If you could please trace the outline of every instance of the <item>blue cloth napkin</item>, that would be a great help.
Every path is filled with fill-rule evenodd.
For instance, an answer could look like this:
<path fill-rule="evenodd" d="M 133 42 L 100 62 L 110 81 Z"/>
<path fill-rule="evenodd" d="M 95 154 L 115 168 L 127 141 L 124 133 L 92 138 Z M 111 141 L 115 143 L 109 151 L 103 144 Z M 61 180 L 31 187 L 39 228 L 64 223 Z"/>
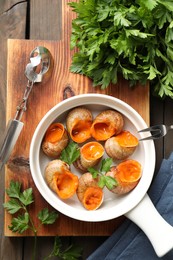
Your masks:
<path fill-rule="evenodd" d="M 147 237 L 141 229 L 134 223 L 127 219 L 98 249 L 87 258 L 87 260 L 150 260 L 156 260 L 160 259 L 169 260 L 173 260 L 173 250 L 169 251 L 164 257 L 160 258 L 157 256 L 150 242 Z M 161 215 L 169 224 L 173 226 L 173 152 L 167 160 L 163 159 L 160 169 L 158 173 L 154 179 L 152 184 L 149 189 L 148 194 L 158 211 Z"/>

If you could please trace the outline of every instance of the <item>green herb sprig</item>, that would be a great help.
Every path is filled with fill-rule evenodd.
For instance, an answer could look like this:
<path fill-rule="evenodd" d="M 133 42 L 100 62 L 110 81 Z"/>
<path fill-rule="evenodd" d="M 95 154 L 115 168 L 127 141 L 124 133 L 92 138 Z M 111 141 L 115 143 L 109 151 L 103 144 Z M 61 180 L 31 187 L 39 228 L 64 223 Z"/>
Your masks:
<path fill-rule="evenodd" d="M 105 186 L 109 189 L 111 190 L 113 187 L 118 185 L 117 181 L 113 178 L 111 176 L 107 176 L 105 175 L 110 169 L 112 164 L 112 160 L 111 158 L 107 158 L 102 160 L 100 169 L 98 170 L 92 167 L 88 168 L 88 171 L 92 174 L 93 178 L 95 178 L 99 177 L 99 181 L 98 184 L 100 188 L 103 188 Z"/>
<path fill-rule="evenodd" d="M 12 215 L 16 214 L 12 219 L 11 224 L 9 228 L 12 232 L 16 232 L 20 233 L 20 234 L 29 229 L 34 233 L 34 245 L 33 249 L 32 260 L 36 259 L 37 234 L 38 231 L 41 225 L 49 225 L 55 223 L 58 217 L 58 213 L 54 211 L 50 211 L 46 208 L 38 212 L 37 216 L 40 221 L 40 225 L 37 227 L 35 226 L 30 214 L 28 210 L 28 206 L 34 203 L 32 188 L 25 189 L 24 191 L 21 191 L 22 186 L 20 182 L 11 181 L 8 189 L 6 189 L 6 192 L 9 197 L 9 201 L 3 204 L 4 208 Z M 56 256 L 61 259 L 65 259 L 76 260 L 80 258 L 82 252 L 82 248 L 76 245 L 71 244 L 67 248 L 63 249 L 63 245 L 61 241 L 60 237 L 55 237 L 54 242 L 53 251 L 44 259 L 46 260 Z"/>
<path fill-rule="evenodd" d="M 77 47 L 78 51 L 73 56 L 72 63 L 70 68 L 71 72 L 83 74 L 91 78 L 94 86 L 100 85 L 102 89 L 106 88 L 110 83 L 116 84 L 118 81 L 118 75 L 121 74 L 125 79 L 129 80 L 131 86 L 135 85 L 138 81 L 144 85 L 148 81 L 156 94 L 162 98 L 166 96 L 173 98 L 173 6 L 173 2 L 168 0 L 137 0 L 139 1 L 127 0 L 120 1 L 118 0 L 95 0 L 80 0 L 76 2 L 69 3 L 73 10 L 77 14 L 77 18 L 72 21 L 71 49 Z"/>
<path fill-rule="evenodd" d="M 50 211 L 46 208 L 42 209 L 44 210 L 39 211 L 37 216 L 40 221 L 40 226 L 36 227 L 29 212 L 28 207 L 30 205 L 34 202 L 33 193 L 32 188 L 25 189 L 23 192 L 21 189 L 21 183 L 17 182 L 11 181 L 8 189 L 6 189 L 6 192 L 9 197 L 9 201 L 3 204 L 4 208 L 12 215 L 16 214 L 14 215 L 16 216 L 12 218 L 11 224 L 8 228 L 13 232 L 23 233 L 25 231 L 30 229 L 34 234 L 34 246 L 32 258 L 33 260 L 36 259 L 36 253 L 37 237 L 37 233 L 41 225 L 46 225 L 53 224 L 56 220 L 58 217 L 58 213 L 54 211 Z"/>
<path fill-rule="evenodd" d="M 76 245 L 70 244 L 67 248 L 63 249 L 62 241 L 61 241 L 60 237 L 55 237 L 53 251 L 49 254 L 50 255 L 43 260 L 47 260 L 53 257 L 58 257 L 57 259 L 71 260 L 75 260 L 80 258 L 82 253 L 82 248 Z"/>
<path fill-rule="evenodd" d="M 71 141 L 63 151 L 61 152 L 60 159 L 65 162 L 69 165 L 70 165 L 77 160 L 80 155 L 80 149 L 77 143 Z"/>

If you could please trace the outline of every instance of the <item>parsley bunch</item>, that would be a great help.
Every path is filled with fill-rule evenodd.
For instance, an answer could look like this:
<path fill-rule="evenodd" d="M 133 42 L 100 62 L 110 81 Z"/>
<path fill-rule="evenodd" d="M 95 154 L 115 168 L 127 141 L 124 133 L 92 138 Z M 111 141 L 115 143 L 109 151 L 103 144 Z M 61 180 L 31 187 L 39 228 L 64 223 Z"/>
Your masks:
<path fill-rule="evenodd" d="M 102 89 L 106 88 L 110 83 L 117 84 L 119 74 L 129 81 L 131 86 L 135 85 L 138 81 L 144 85 L 149 80 L 150 84 L 157 95 L 162 98 L 166 96 L 173 98 L 173 2 L 169 0 L 90 0 L 79 0 L 79 2 L 71 2 L 70 5 L 77 14 L 77 18 L 72 21 L 71 49 L 77 46 L 78 52 L 74 54 L 70 68 L 71 72 L 83 74 L 91 78 L 94 86 L 100 85 Z"/>

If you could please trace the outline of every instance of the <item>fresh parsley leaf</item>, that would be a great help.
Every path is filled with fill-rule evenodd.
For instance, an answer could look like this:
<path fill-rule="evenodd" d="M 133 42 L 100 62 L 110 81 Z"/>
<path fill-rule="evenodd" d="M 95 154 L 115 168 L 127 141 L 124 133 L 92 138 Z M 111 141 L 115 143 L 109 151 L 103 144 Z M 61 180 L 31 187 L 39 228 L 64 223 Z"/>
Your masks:
<path fill-rule="evenodd" d="M 11 222 L 11 226 L 9 226 L 9 229 L 13 231 L 13 232 L 17 232 L 22 233 L 28 229 L 29 227 L 29 215 L 26 211 L 25 214 L 21 215 L 16 216 L 18 217 L 13 218 Z"/>
<path fill-rule="evenodd" d="M 118 183 L 115 178 L 114 178 L 110 176 L 106 176 L 105 185 L 109 190 L 110 190 L 114 187 L 118 185 Z"/>
<path fill-rule="evenodd" d="M 10 187 L 7 189 L 6 190 L 7 195 L 11 198 L 18 198 L 20 197 L 21 183 L 12 181 L 10 183 Z"/>
<path fill-rule="evenodd" d="M 29 204 L 33 203 L 34 199 L 33 201 L 33 193 L 32 188 L 29 188 L 25 190 L 24 189 L 23 193 L 20 194 L 19 199 L 25 206 L 31 205 Z"/>
<path fill-rule="evenodd" d="M 116 26 L 120 26 L 118 25 L 128 27 L 132 24 L 131 23 L 127 18 L 126 20 L 126 15 L 125 11 L 123 14 L 122 10 L 115 12 L 114 19 L 114 25 Z"/>
<path fill-rule="evenodd" d="M 156 7 L 158 3 L 157 0 L 147 0 L 143 1 L 143 3 L 147 9 L 152 10 Z"/>
<path fill-rule="evenodd" d="M 106 187 L 106 176 L 102 175 L 101 174 L 98 184 L 100 188 L 103 188 L 105 185 Z"/>
<path fill-rule="evenodd" d="M 92 167 L 89 167 L 88 170 L 92 175 L 93 178 L 97 178 L 99 174 L 99 171 L 98 171 Z"/>
<path fill-rule="evenodd" d="M 22 207 L 20 203 L 17 199 L 13 198 L 12 197 L 9 201 L 3 204 L 4 208 L 11 214 L 13 214 L 19 211 Z"/>
<path fill-rule="evenodd" d="M 63 258 L 61 259 L 68 260 L 76 260 L 80 258 L 78 257 L 81 257 L 82 250 L 83 250 L 80 246 L 74 245 L 70 245 L 67 249 L 63 250 L 65 251 L 63 252 L 61 257 Z"/>
<path fill-rule="evenodd" d="M 103 159 L 101 163 L 101 167 L 100 171 L 105 173 L 109 171 L 113 161 L 112 160 L 111 158 L 105 158 L 107 159 Z"/>
<path fill-rule="evenodd" d="M 99 178 L 98 184 L 100 188 L 104 188 L 105 186 L 109 189 L 112 189 L 113 187 L 118 185 L 117 180 L 111 177 L 112 176 L 108 176 L 104 175 L 110 170 L 113 160 L 112 162 L 112 158 L 108 158 L 110 157 L 103 159 L 101 162 L 100 170 L 99 171 L 92 167 L 88 168 L 88 170 L 92 175 L 93 179 L 94 178 L 100 177 Z"/>
<path fill-rule="evenodd" d="M 38 218 L 41 222 L 43 224 L 53 224 L 56 220 L 58 217 L 58 213 L 54 211 L 51 212 L 46 208 L 42 210 L 38 213 Z"/>
<path fill-rule="evenodd" d="M 77 160 L 77 159 L 80 155 L 80 150 L 78 144 L 74 142 L 70 142 L 67 147 L 63 150 L 61 154 L 60 159 L 70 165 Z"/>
<path fill-rule="evenodd" d="M 103 188 L 105 186 L 109 189 L 111 190 L 112 188 L 118 185 L 117 181 L 113 178 L 110 176 L 108 176 L 102 175 L 99 180 L 99 184 L 98 182 L 100 188 Z"/>

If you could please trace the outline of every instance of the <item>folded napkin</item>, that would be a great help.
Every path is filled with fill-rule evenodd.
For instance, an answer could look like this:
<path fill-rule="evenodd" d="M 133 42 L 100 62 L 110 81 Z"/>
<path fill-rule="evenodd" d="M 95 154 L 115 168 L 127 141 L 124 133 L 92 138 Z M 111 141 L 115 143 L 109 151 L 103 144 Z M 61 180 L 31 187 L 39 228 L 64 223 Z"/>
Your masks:
<path fill-rule="evenodd" d="M 127 219 L 98 249 L 87 258 L 87 260 L 150 260 L 155 260 L 160 259 L 169 260 L 173 260 L 173 250 L 169 251 L 164 257 L 160 258 L 157 256 L 150 242 L 147 237 L 141 229 L 134 223 Z M 158 173 L 154 179 L 152 184 L 149 189 L 148 194 L 160 214 L 169 224 L 173 226 L 173 152 L 167 160 L 163 159 L 160 169 Z"/>

